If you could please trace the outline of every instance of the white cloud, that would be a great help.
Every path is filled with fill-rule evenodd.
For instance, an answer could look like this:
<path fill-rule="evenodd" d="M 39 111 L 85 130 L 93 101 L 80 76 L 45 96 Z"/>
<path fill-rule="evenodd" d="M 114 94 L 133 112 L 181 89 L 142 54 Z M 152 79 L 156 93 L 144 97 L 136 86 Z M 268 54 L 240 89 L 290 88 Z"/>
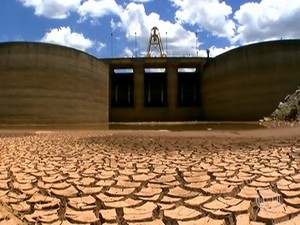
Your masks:
<path fill-rule="evenodd" d="M 128 48 L 127 46 L 123 51 L 124 56 L 127 57 L 133 57 L 134 55 L 134 54 L 133 50 Z"/>
<path fill-rule="evenodd" d="M 108 15 L 115 14 L 117 15 L 121 13 L 122 11 L 122 7 L 117 4 L 114 0 L 86 0 L 88 1 L 84 1 L 82 5 L 78 8 L 78 12 L 82 18 L 86 18 L 88 17 L 95 18 L 99 18 Z"/>
<path fill-rule="evenodd" d="M 202 29 L 204 29 L 209 32 L 218 37 L 225 37 L 229 39 L 235 35 L 235 24 L 233 20 L 229 18 L 232 13 L 232 8 L 224 2 L 226 1 L 221 2 L 218 0 L 200 0 L 196 1 L 192 0 L 170 0 L 174 6 L 178 8 L 176 12 L 176 20 L 180 23 L 184 24 L 185 23 L 193 25 L 198 25 Z"/>
<path fill-rule="evenodd" d="M 166 50 L 166 41 L 168 48 L 168 55 L 195 55 L 196 53 L 195 49 L 196 37 L 194 33 L 184 29 L 180 24 L 162 20 L 157 13 L 151 13 L 147 15 L 143 4 L 138 4 L 132 2 L 127 5 L 122 14 L 120 14 L 121 21 L 118 25 L 125 33 L 127 39 L 133 41 L 136 39 L 138 43 L 139 52 L 139 56 L 145 56 L 151 30 L 154 26 L 158 27 L 165 50 Z"/>
<path fill-rule="evenodd" d="M 211 57 L 215 57 L 226 52 L 230 50 L 238 47 L 239 46 L 232 45 L 231 46 L 227 46 L 223 48 L 214 46 L 211 46 L 209 49 L 209 56 Z M 207 53 L 206 50 L 200 50 L 199 52 L 199 56 L 202 57 L 207 57 Z"/>
<path fill-rule="evenodd" d="M 114 0 L 84 0 L 86 1 L 80 0 L 19 0 L 24 6 L 29 7 L 33 7 L 35 10 L 35 15 L 44 16 L 48 18 L 57 19 L 63 19 L 67 18 L 70 14 L 70 12 L 76 12 L 82 17 L 81 20 L 85 19 L 88 17 L 95 18 L 99 18 L 105 16 L 105 15 L 118 14 L 122 11 L 122 7 L 117 4 Z"/>
<path fill-rule="evenodd" d="M 35 9 L 35 15 L 42 16 L 44 16 L 48 18 L 59 19 L 64 19 L 68 17 L 71 11 L 76 11 L 77 9 L 80 5 L 81 0 L 18 0 L 21 1 L 24 6 L 29 7 L 34 7 Z"/>
<path fill-rule="evenodd" d="M 239 10 L 235 13 L 234 18 L 238 21 L 237 35 L 234 39 L 242 44 L 259 41 L 277 39 L 300 38 L 300 1 L 288 0 L 263 0 L 259 3 L 255 3 L 253 2 L 242 5 Z"/>
<path fill-rule="evenodd" d="M 132 2 L 141 3 L 145 3 L 153 1 L 154 0 L 129 0 Z"/>
<path fill-rule="evenodd" d="M 97 50 L 96 48 L 97 52 L 101 52 L 101 50 L 107 47 L 107 44 L 102 42 L 99 42 L 97 45 Z"/>
<path fill-rule="evenodd" d="M 121 27 L 126 32 L 126 36 L 128 39 L 132 39 L 135 37 L 135 33 L 139 36 L 145 33 L 150 31 L 147 24 L 143 24 L 143 22 L 148 22 L 146 17 L 147 17 L 144 6 L 142 4 L 130 3 L 129 3 L 120 16 L 121 20 L 121 23 L 119 23 L 119 27 Z M 157 21 L 156 17 L 160 18 L 158 14 L 152 13 L 152 15 L 153 19 Z"/>
<path fill-rule="evenodd" d="M 52 43 L 71 47 L 84 51 L 89 48 L 93 46 L 93 41 L 87 38 L 86 39 L 82 33 L 80 33 L 72 32 L 70 28 L 71 27 L 61 27 L 59 28 L 52 29 L 40 40 L 43 42 Z"/>

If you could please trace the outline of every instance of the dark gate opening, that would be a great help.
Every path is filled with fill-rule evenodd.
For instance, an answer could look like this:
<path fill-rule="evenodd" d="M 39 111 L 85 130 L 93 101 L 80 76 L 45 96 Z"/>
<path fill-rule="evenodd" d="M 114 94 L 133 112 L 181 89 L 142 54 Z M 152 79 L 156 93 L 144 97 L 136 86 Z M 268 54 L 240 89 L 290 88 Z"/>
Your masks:
<path fill-rule="evenodd" d="M 193 73 L 187 72 L 179 72 L 178 75 L 178 105 L 181 106 L 191 107 L 200 105 L 200 78 L 198 73 L 197 72 Z"/>
<path fill-rule="evenodd" d="M 113 73 L 111 81 L 112 81 L 111 90 L 111 103 L 112 107 L 133 107 L 134 105 L 134 100 L 133 93 L 134 89 L 133 85 L 134 85 L 133 77 L 133 73 Z"/>
<path fill-rule="evenodd" d="M 163 107 L 167 106 L 168 93 L 167 92 L 167 76 L 166 72 L 159 72 L 155 73 L 151 72 L 146 72 L 144 78 L 144 97 L 145 107 Z"/>

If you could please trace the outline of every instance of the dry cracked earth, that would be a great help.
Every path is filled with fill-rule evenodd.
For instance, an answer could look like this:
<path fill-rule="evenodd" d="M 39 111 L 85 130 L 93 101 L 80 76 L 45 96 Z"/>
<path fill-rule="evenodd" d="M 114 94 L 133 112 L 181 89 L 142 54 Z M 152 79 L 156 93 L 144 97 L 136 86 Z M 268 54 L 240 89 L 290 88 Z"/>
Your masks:
<path fill-rule="evenodd" d="M 67 225 L 82 224 L 174 225 L 200 225 L 204 224 L 221 225 L 237 224 L 244 225 L 276 224 L 295 225 L 300 223 L 300 143 L 297 138 L 281 140 L 275 139 L 264 141 L 257 139 L 249 140 L 225 138 L 152 135 L 139 135 L 138 132 L 122 134 L 118 133 L 99 133 L 95 132 L 39 132 L 28 134 L 8 135 L 0 134 L 0 225 L 41 224 Z"/>

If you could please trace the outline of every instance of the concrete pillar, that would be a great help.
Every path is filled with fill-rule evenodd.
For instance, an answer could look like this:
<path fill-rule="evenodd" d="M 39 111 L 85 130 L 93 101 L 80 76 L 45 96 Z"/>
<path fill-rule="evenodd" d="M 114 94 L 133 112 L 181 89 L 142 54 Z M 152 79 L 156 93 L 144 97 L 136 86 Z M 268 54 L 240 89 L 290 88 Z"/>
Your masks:
<path fill-rule="evenodd" d="M 134 73 L 134 108 L 139 111 L 140 109 L 141 111 L 144 107 L 144 67 L 142 63 L 136 63 L 133 65 Z"/>
<path fill-rule="evenodd" d="M 168 88 L 167 86 L 168 94 L 168 105 L 171 110 L 174 109 L 176 109 L 178 106 L 178 77 L 177 72 L 178 74 L 177 67 L 173 65 L 167 67 L 167 82 Z"/>

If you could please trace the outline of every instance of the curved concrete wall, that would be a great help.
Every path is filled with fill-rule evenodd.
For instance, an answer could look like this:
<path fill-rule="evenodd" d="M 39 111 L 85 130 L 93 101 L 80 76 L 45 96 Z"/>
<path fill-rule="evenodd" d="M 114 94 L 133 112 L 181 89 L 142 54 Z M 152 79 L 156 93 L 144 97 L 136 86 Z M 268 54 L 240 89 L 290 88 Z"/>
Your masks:
<path fill-rule="evenodd" d="M 0 124 L 26 123 L 35 124 L 62 124 L 73 123 L 77 124 L 84 123 L 104 123 L 108 122 L 108 68 L 106 64 L 91 56 L 83 52 L 69 48 L 50 44 L 17 42 L 15 43 L 0 43 Z"/>
<path fill-rule="evenodd" d="M 230 51 L 215 58 L 210 60 L 204 67 L 202 83 L 202 99 L 204 115 L 209 120 L 256 120 L 270 115 L 287 94 L 294 92 L 300 83 L 300 40 L 286 40 L 282 41 L 274 41 L 255 44 L 238 48 Z"/>

